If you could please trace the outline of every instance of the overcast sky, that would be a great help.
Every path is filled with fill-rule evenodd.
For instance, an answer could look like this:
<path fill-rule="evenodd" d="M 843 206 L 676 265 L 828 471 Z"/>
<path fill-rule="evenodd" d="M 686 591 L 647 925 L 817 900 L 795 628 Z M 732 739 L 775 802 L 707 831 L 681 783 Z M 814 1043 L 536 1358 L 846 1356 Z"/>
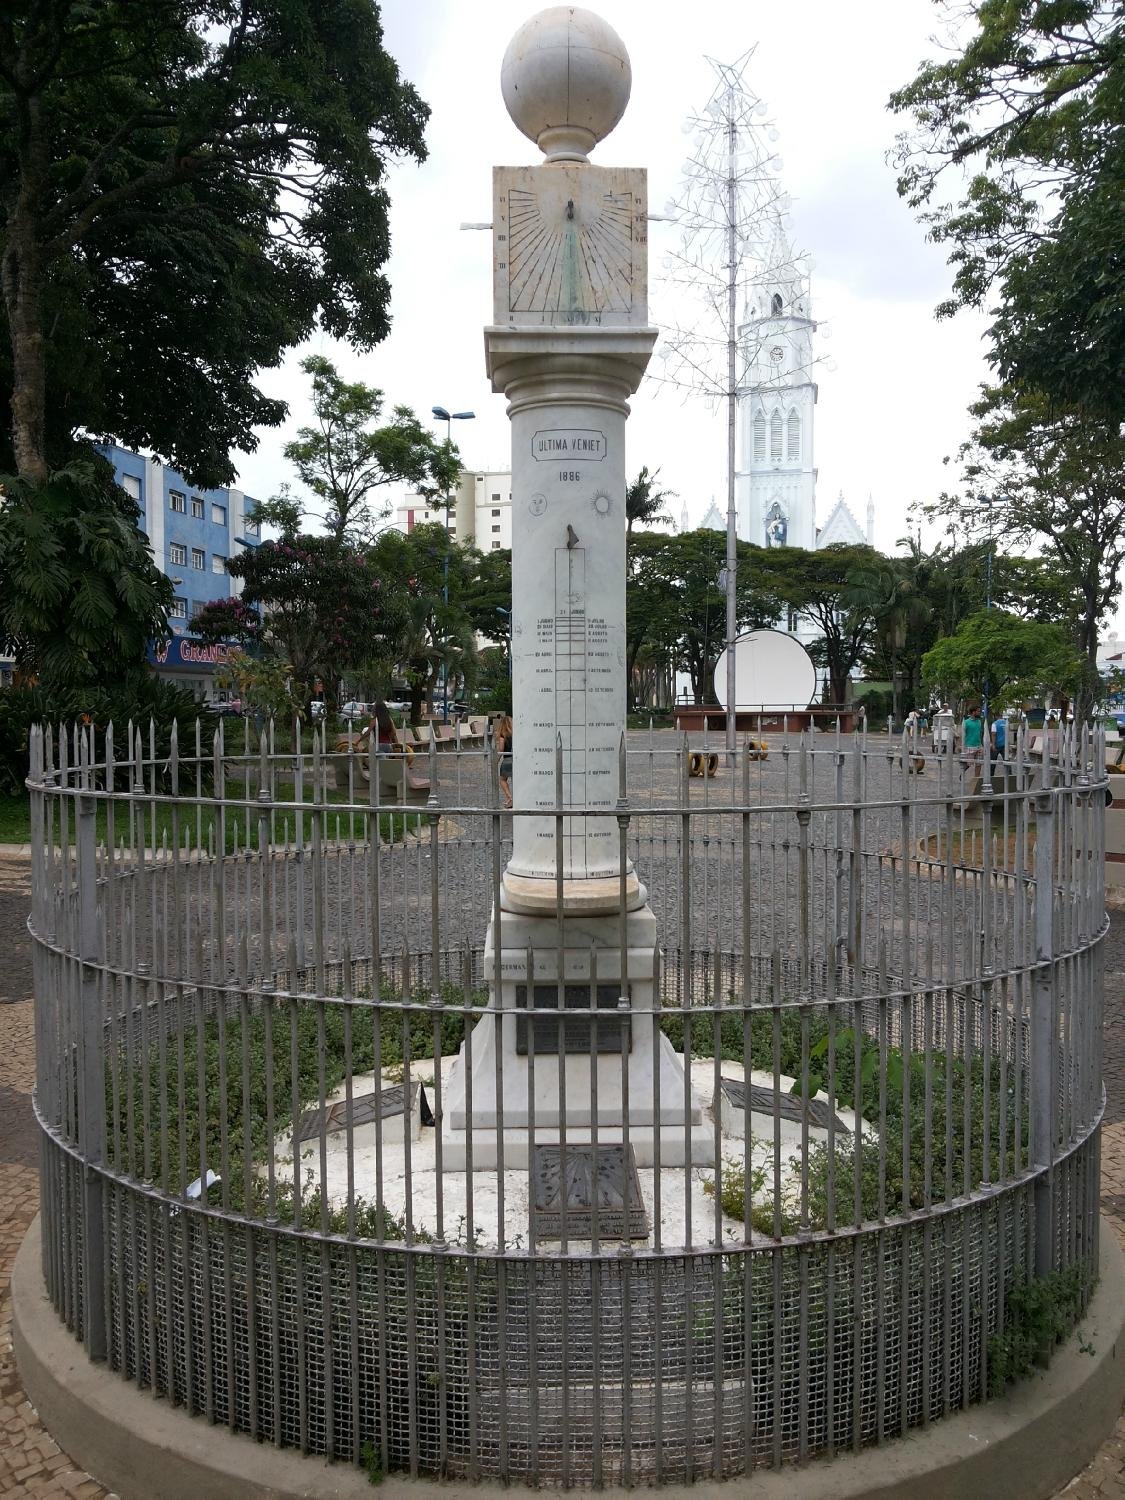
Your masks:
<path fill-rule="evenodd" d="M 596 163 L 647 167 L 652 213 L 675 194 L 689 141 L 682 132 L 684 118 L 705 103 L 715 83 L 706 55 L 729 62 L 756 45 L 746 80 L 765 101 L 777 130 L 795 245 L 813 258 L 812 311 L 818 321 L 817 518 L 824 522 L 840 489 L 863 525 L 868 491 L 875 497 L 877 546 L 894 552 L 912 501 L 933 499 L 954 477 L 943 461 L 968 435 L 966 407 L 987 372 L 983 357 L 983 318 L 969 312 L 939 323 L 932 311 L 951 283 L 942 249 L 931 245 L 898 196 L 886 155 L 902 122 L 886 110 L 887 95 L 912 77 L 920 60 L 935 55 L 941 12 L 930 0 L 867 0 L 859 7 L 826 0 L 762 5 L 723 0 L 600 0 L 597 9 L 618 30 L 632 57 L 632 100 L 620 125 L 592 155 Z M 362 357 L 324 337 L 307 346 L 335 358 L 344 374 L 384 388 L 389 404 L 404 403 L 426 416 L 434 404 L 477 413 L 453 429 L 468 468 L 509 468 L 509 431 L 503 398 L 492 394 L 485 378 L 482 329 L 491 317 L 491 235 L 458 229 L 461 222 L 491 220 L 491 166 L 537 161 L 538 153 L 509 120 L 499 92 L 499 68 L 507 41 L 535 7 L 526 0 L 495 0 L 473 6 L 448 0 L 386 0 L 383 10 L 387 46 L 431 108 L 427 162 L 392 171 L 392 335 L 379 349 Z M 721 415 L 649 380 L 632 401 L 627 471 L 655 467 L 697 524 L 713 496 L 725 506 L 725 424 Z M 240 460 L 240 481 L 249 493 L 266 497 L 292 475 L 280 448 L 309 415 L 298 361 L 305 348 L 260 380 L 267 392 L 290 402 L 289 424 L 263 433 L 259 450 Z M 654 223 L 650 243 L 654 278 L 674 229 Z M 649 295 L 654 321 L 662 321 L 659 283 Z"/>

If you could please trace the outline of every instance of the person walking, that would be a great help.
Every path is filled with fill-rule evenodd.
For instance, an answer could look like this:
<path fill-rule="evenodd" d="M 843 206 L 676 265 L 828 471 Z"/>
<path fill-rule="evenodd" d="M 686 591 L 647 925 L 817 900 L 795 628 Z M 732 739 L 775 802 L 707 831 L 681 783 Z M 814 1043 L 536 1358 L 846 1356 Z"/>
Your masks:
<path fill-rule="evenodd" d="M 506 805 L 510 809 L 513 804 L 513 795 L 511 781 L 513 770 L 514 739 L 512 717 L 507 714 L 501 714 L 496 722 L 494 730 L 494 743 L 499 756 L 498 774 L 500 789 Z"/>
<path fill-rule="evenodd" d="M 1006 716 L 1002 714 L 995 719 L 991 726 L 991 742 L 994 753 L 1000 758 L 1004 757 L 1006 749 Z"/>
<path fill-rule="evenodd" d="M 970 759 L 978 760 L 983 758 L 983 743 L 984 725 L 977 705 L 972 705 L 962 724 L 962 746 L 964 754 Z"/>

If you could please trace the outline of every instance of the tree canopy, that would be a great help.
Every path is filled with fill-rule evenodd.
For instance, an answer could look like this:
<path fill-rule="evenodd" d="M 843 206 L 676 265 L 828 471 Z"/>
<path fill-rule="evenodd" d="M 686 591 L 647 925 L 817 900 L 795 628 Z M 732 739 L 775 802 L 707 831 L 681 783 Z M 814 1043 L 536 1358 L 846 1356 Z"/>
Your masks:
<path fill-rule="evenodd" d="M 923 679 L 948 698 L 979 698 L 987 692 L 992 705 L 1000 709 L 1060 693 L 1070 696 L 1080 682 L 1083 660 L 1062 626 L 1021 619 L 1000 609 L 982 610 L 962 623 L 956 633 L 937 642 L 923 658 Z"/>
<path fill-rule="evenodd" d="M 405 483 L 429 500 L 454 488 L 460 471 L 460 458 L 455 444 L 436 441 L 409 407 L 395 406 L 391 422 L 379 426 L 384 402 L 383 392 L 360 382 L 345 382 L 329 359 L 314 354 L 301 361 L 301 369 L 312 378 L 312 402 L 316 425 L 299 428 L 296 438 L 285 445 L 284 454 L 294 465 L 300 479 L 324 506 L 323 519 L 329 533 L 341 540 L 346 535 L 370 535 L 376 521 L 384 518 L 390 505 L 372 503 L 371 495 L 394 483 Z"/>
<path fill-rule="evenodd" d="M 200 486 L 231 481 L 230 450 L 256 447 L 255 427 L 278 425 L 286 408 L 255 387 L 254 374 L 319 327 L 364 349 L 387 334 L 389 290 L 383 270 L 390 248 L 385 162 L 389 156 L 423 157 L 426 107 L 385 50 L 376 0 L 101 0 L 93 7 L 82 0 L 9 0 L 0 13 L 0 276 L 6 348 L 0 358 L 1 464 L 38 483 L 69 455 L 77 431 L 153 450 Z"/>
<path fill-rule="evenodd" d="M 955 271 L 953 295 L 938 311 L 993 304 L 992 359 L 1003 382 L 1040 391 L 1052 405 L 1077 406 L 1118 422 L 1125 414 L 1125 261 L 1120 250 L 1121 185 L 1125 178 L 1125 11 L 1104 0 L 971 0 L 967 7 L 942 0 L 947 13 L 964 27 L 965 43 L 938 62 L 925 62 L 912 82 L 892 95 L 891 108 L 914 116 L 915 130 L 899 139 L 899 191 L 920 212 L 934 240 L 947 244 Z M 942 183 L 958 183 L 960 201 L 942 201 Z"/>

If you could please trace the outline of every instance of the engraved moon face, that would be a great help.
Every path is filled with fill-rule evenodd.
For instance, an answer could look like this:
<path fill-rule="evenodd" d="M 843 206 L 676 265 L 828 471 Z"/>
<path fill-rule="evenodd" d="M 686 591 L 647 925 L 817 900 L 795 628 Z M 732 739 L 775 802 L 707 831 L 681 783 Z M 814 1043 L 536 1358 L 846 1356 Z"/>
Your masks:
<path fill-rule="evenodd" d="M 547 507 L 547 498 L 545 494 L 536 492 L 529 499 L 528 506 L 529 512 L 534 516 L 539 516 L 543 514 Z"/>
<path fill-rule="evenodd" d="M 612 501 L 610 496 L 604 491 L 597 491 L 593 499 L 593 506 L 595 513 L 601 516 L 607 516 L 610 512 L 612 508 Z"/>

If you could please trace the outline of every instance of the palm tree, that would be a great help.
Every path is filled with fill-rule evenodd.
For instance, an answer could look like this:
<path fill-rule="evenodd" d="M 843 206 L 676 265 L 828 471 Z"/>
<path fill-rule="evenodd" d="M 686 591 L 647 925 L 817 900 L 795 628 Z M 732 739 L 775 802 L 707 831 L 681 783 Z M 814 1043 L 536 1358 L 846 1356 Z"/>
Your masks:
<path fill-rule="evenodd" d="M 912 633 L 928 620 L 932 608 L 922 595 L 915 576 L 917 556 L 906 559 L 891 558 L 875 555 L 870 561 L 855 568 L 849 577 L 843 601 L 847 607 L 865 610 L 872 616 L 879 644 L 890 668 L 892 687 L 892 713 L 897 722 L 900 718 L 900 698 L 901 676 L 898 663 Z"/>
<path fill-rule="evenodd" d="M 660 468 L 650 474 L 645 465 L 626 491 L 627 542 L 631 536 L 635 522 L 648 526 L 655 524 L 669 524 L 672 520 L 671 514 L 660 510 L 665 501 L 674 497 L 676 492 L 656 488 Z"/>

